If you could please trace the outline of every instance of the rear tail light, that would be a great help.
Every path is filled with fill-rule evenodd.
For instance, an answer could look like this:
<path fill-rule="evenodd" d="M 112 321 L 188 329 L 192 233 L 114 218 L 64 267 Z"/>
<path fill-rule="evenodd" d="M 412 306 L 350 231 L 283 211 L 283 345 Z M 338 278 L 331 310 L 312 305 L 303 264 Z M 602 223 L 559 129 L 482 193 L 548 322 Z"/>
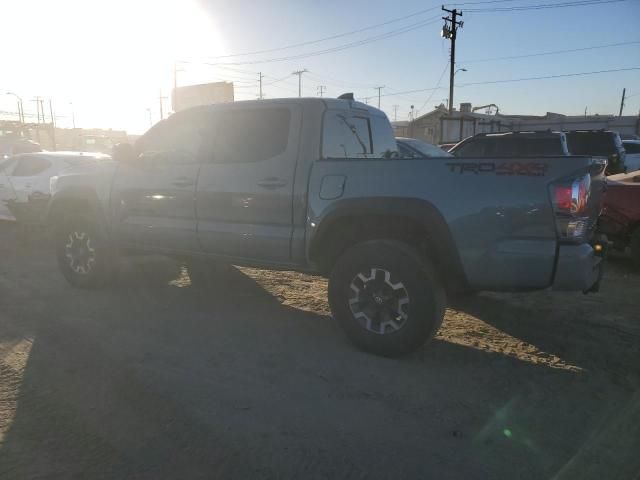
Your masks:
<path fill-rule="evenodd" d="M 559 183 L 552 185 L 555 212 L 559 213 L 572 214 L 578 214 L 582 212 L 586 209 L 591 191 L 591 179 L 590 175 L 586 175 L 573 181 Z"/>
<path fill-rule="evenodd" d="M 588 174 L 577 179 L 556 183 L 551 186 L 554 211 L 556 216 L 556 223 L 558 234 L 561 239 L 576 241 L 584 240 L 589 231 L 592 223 L 590 218 L 587 213 L 587 207 L 591 192 L 591 176 Z"/>

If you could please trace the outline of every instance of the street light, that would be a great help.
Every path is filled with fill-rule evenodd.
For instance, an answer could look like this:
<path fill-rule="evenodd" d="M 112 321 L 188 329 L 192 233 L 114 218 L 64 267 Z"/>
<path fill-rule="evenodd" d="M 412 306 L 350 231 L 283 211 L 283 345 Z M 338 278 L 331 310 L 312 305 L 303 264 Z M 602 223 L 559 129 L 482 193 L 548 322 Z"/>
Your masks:
<path fill-rule="evenodd" d="M 467 72 L 467 69 L 465 68 L 461 68 L 457 69 L 454 73 L 454 77 L 459 71 Z"/>
<path fill-rule="evenodd" d="M 17 99 L 18 103 L 18 114 L 20 123 L 24 124 L 24 115 L 22 98 L 16 94 L 12 92 L 6 92 L 6 95 L 10 95 L 15 97 Z"/>

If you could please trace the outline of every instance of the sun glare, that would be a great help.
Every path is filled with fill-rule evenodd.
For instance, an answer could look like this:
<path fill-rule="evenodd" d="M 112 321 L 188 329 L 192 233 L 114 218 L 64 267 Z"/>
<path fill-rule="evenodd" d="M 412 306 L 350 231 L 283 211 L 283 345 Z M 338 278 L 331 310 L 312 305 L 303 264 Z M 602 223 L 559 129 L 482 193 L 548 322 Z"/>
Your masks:
<path fill-rule="evenodd" d="M 212 56 L 224 54 L 224 46 L 210 12 L 205 11 L 193 0 L 154 1 L 150 0 L 111 0 L 107 2 L 99 0 L 66 0 L 55 2 L 44 0 L 20 0 L 3 5 L 4 17 L 14 20 L 4 22 L 0 35 L 6 45 L 20 46 L 3 52 L 3 87 L 18 90 L 25 96 L 41 95 L 53 98 L 61 118 L 68 103 L 73 100 L 77 115 L 86 126 L 107 126 L 135 128 L 133 123 L 149 124 L 145 111 L 147 107 L 156 107 L 160 90 L 167 96 L 173 83 L 173 65 L 175 61 L 187 58 Z M 122 120 L 134 115 L 135 121 L 123 126 Z M 25 23 L 19 19 L 29 18 L 29 29 L 25 31 Z M 180 72 L 184 79 L 190 73 Z M 132 113 L 123 116 L 123 111 Z"/>

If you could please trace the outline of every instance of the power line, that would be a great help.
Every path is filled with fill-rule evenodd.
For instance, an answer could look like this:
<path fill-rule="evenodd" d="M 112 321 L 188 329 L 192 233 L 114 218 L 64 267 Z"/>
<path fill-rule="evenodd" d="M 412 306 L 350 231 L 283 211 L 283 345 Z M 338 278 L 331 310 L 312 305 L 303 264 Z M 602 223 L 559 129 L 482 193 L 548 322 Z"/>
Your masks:
<path fill-rule="evenodd" d="M 266 53 L 270 53 L 299 47 L 311 45 L 344 37 L 352 35 L 377 28 L 404 20 L 435 10 L 437 7 L 432 7 L 415 12 L 380 23 L 368 26 L 355 30 L 313 40 L 283 46 L 274 48 L 241 53 L 231 54 L 209 57 L 211 59 L 217 59 L 256 55 Z"/>
<path fill-rule="evenodd" d="M 421 15 L 436 10 L 438 6 L 428 8 L 417 11 L 379 23 L 371 25 L 354 30 L 333 35 L 313 40 L 306 41 L 274 48 L 258 50 L 246 52 L 205 57 L 209 59 L 219 59 L 255 55 L 266 53 L 271 53 L 279 51 L 316 44 L 360 33 L 371 30 L 394 23 Z M 525 0 L 486 0 L 484 1 L 465 2 L 452 4 L 449 5 L 472 5 L 502 3 L 518 1 L 527 1 Z"/>
<path fill-rule="evenodd" d="M 535 10 L 561 8 L 586 6 L 616 3 L 627 1 L 628 0 L 577 0 L 579 1 L 546 4 L 542 4 L 521 6 L 501 7 L 480 8 L 476 9 L 471 8 L 466 10 L 469 13 L 481 13 L 504 12 Z"/>
<path fill-rule="evenodd" d="M 463 2 L 445 3 L 446 6 L 460 6 L 473 5 L 484 4 L 505 3 L 517 1 L 527 1 L 525 0 L 487 0 L 485 1 Z"/>
<path fill-rule="evenodd" d="M 455 85 L 458 87 L 462 87 L 478 85 L 493 84 L 515 82 L 536 80 L 560 78 L 572 77 L 606 73 L 640 70 L 640 67 L 628 67 L 624 68 L 604 70 L 586 72 L 581 72 L 565 74 L 551 75 L 547 76 L 529 77 L 514 79 L 494 80 L 490 81 L 474 82 Z"/>
<path fill-rule="evenodd" d="M 433 96 L 437 90 L 436 90 L 440 85 L 445 73 L 446 73 L 449 63 L 447 62 L 440 76 L 436 85 L 436 89 L 433 90 L 429 96 L 418 110 L 423 110 L 426 105 L 430 102 Z"/>
<path fill-rule="evenodd" d="M 247 65 L 295 60 L 341 51 L 399 35 L 421 28 L 434 23 L 440 17 L 433 17 L 426 20 L 409 25 L 404 27 L 371 37 L 330 48 L 302 54 L 276 58 L 257 60 L 233 62 L 213 62 L 215 63 L 201 62 L 211 66 L 241 65 Z"/>
<path fill-rule="evenodd" d="M 288 75 L 284 77 L 280 78 L 279 78 L 265 84 L 263 85 L 268 86 L 273 85 L 273 84 L 282 82 L 286 83 L 288 83 L 284 81 L 288 79 L 291 77 L 291 74 Z M 265 77 L 267 77 L 266 75 Z M 271 78 L 270 76 L 269 78 Z"/>
<path fill-rule="evenodd" d="M 457 84 L 456 87 L 464 87 L 468 86 L 490 84 L 537 80 L 559 78 L 581 76 L 604 73 L 608 73 L 640 70 L 640 67 L 627 67 L 625 68 L 615 69 L 587 72 L 583 72 L 535 77 L 531 77 L 515 79 L 496 80 L 461 84 Z M 400 91 L 381 95 L 381 97 L 396 96 L 407 94 L 439 90 L 444 87 L 435 86 L 435 87 Z M 374 97 L 365 97 L 363 98 L 370 99 Z"/>
<path fill-rule="evenodd" d="M 411 90 L 401 91 L 390 93 L 382 94 L 381 97 L 397 96 L 401 96 L 405 94 L 417 93 L 424 92 L 441 89 L 443 87 L 430 87 L 432 88 L 427 88 L 417 89 Z M 368 100 L 375 97 L 363 97 L 363 98 Z"/>
<path fill-rule="evenodd" d="M 600 45 L 578 48 L 543 52 L 519 55 L 499 57 L 493 57 L 471 60 L 464 60 L 460 62 L 464 64 L 483 62 L 515 59 L 558 54 L 567 53 L 571 53 L 590 50 L 613 47 L 635 44 L 640 44 L 640 39 L 635 41 L 621 42 L 617 43 Z"/>
<path fill-rule="evenodd" d="M 338 87 L 349 88 L 375 88 L 375 84 L 365 84 L 357 82 L 353 82 L 345 80 L 336 79 L 325 74 L 319 75 L 314 72 L 308 72 L 308 76 L 315 78 L 320 81 L 322 81 Z"/>

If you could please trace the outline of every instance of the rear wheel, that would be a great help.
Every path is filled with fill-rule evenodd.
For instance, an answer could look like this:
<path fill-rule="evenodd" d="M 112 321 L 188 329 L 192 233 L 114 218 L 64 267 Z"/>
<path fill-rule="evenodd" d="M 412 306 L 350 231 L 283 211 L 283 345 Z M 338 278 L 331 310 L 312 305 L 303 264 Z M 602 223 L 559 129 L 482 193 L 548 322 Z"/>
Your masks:
<path fill-rule="evenodd" d="M 109 280 L 113 270 L 114 255 L 112 247 L 105 234 L 95 221 L 87 217 L 81 216 L 67 218 L 56 228 L 55 237 L 56 256 L 60 270 L 69 283 L 79 288 L 94 288 L 102 286 Z"/>
<path fill-rule="evenodd" d="M 635 229 L 632 235 L 629 244 L 631 252 L 631 256 L 636 268 L 640 269 L 640 226 Z"/>
<path fill-rule="evenodd" d="M 433 338 L 440 327 L 444 316 L 445 304 L 445 291 L 430 262 L 405 244 L 394 241 L 377 240 L 365 242 L 351 247 L 338 260 L 329 278 L 329 301 L 333 314 L 353 343 L 367 352 L 385 356 L 397 356 L 409 353 Z"/>

